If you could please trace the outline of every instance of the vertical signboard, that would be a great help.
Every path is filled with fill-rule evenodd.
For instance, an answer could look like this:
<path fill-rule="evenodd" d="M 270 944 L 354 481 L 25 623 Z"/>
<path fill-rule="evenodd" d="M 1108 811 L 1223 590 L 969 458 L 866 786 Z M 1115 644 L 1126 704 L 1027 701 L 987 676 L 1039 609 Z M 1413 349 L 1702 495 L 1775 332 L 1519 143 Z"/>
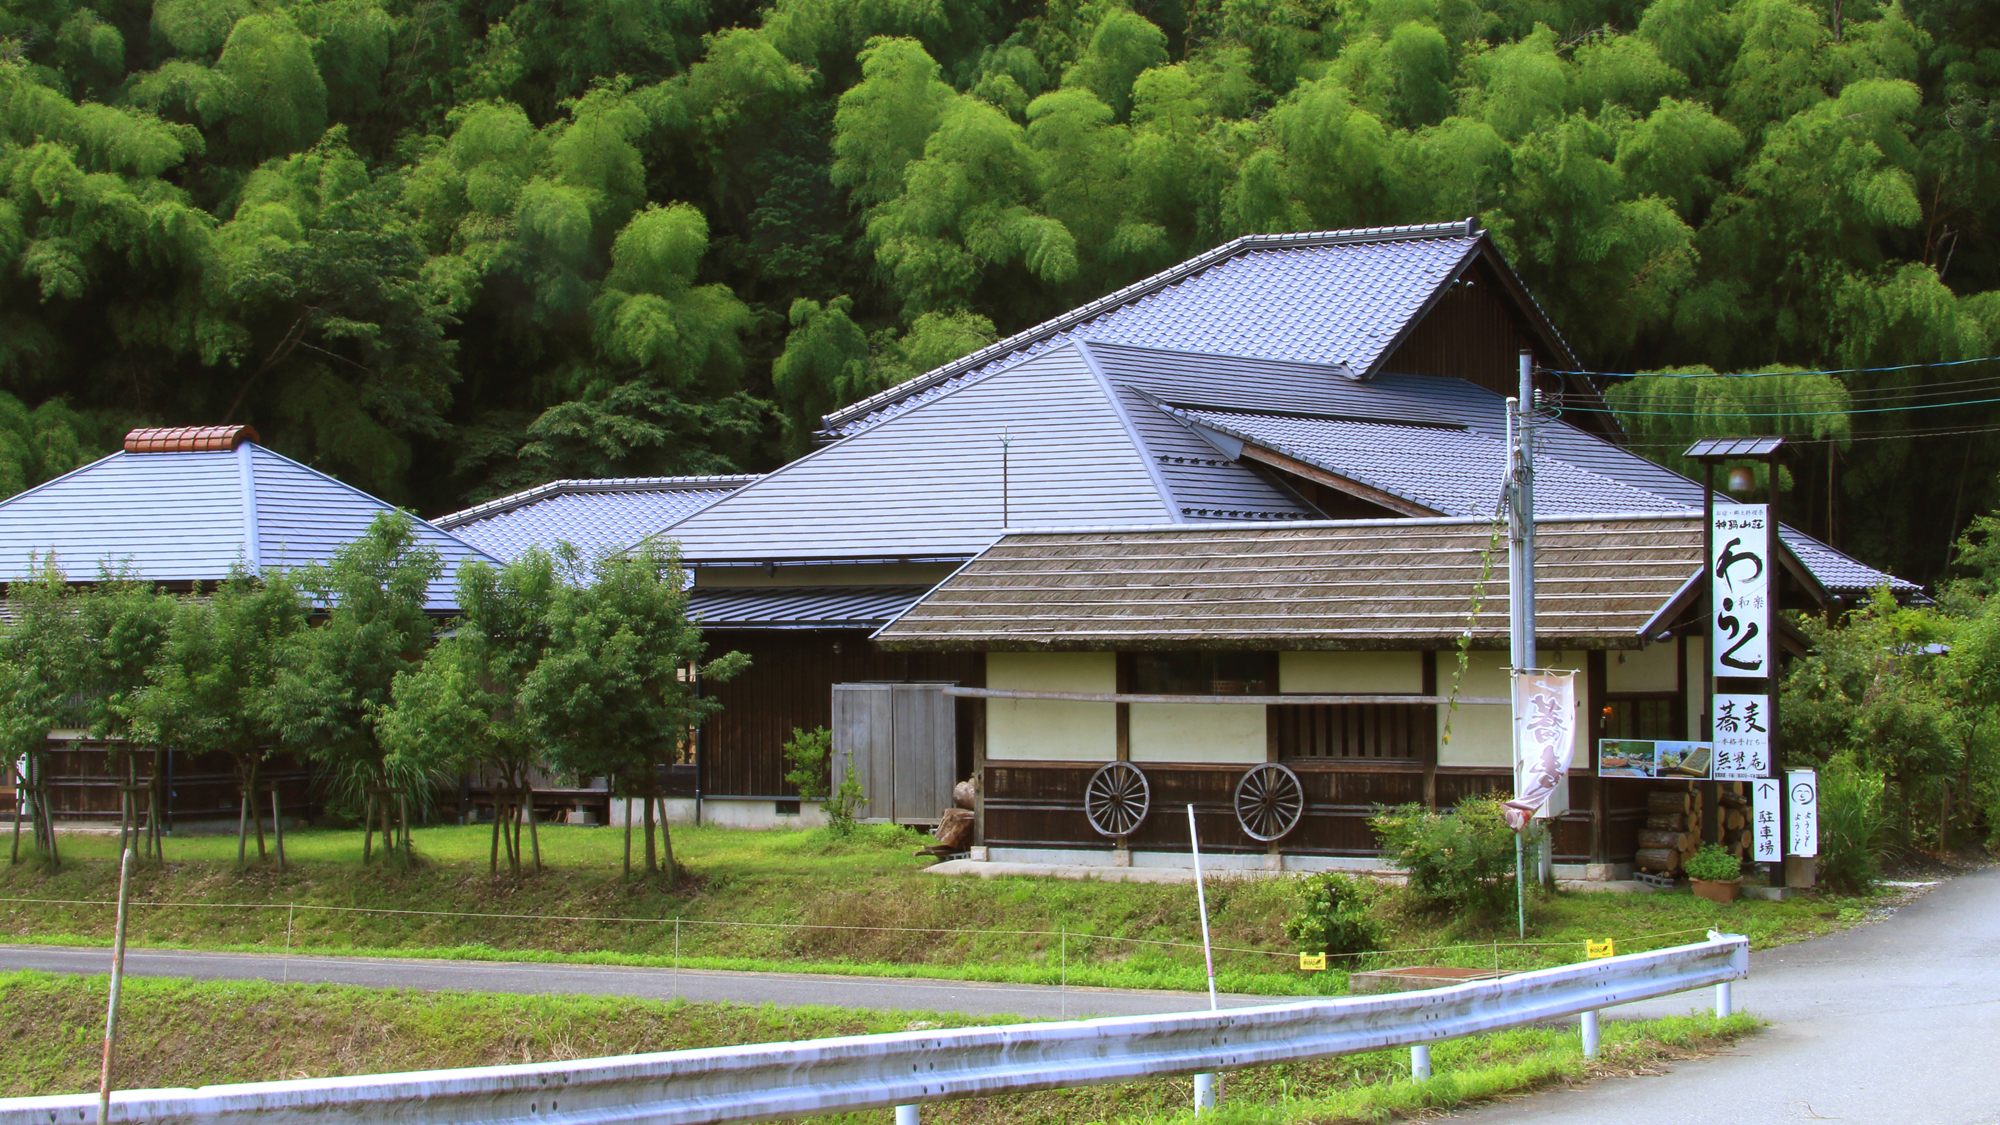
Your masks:
<path fill-rule="evenodd" d="M 1792 770 L 1787 772 L 1787 809 L 1789 820 L 1788 854 L 1803 857 L 1817 856 L 1817 779 L 1815 770 Z"/>
<path fill-rule="evenodd" d="M 1772 675 L 1771 616 L 1772 577 L 1767 557 L 1769 549 L 1768 510 L 1766 505 L 1715 504 L 1713 511 L 1709 566 L 1712 615 L 1709 646 L 1713 676 L 1727 678 L 1764 678 Z"/>
<path fill-rule="evenodd" d="M 1512 687 L 1516 729 L 1515 798 L 1505 804 L 1504 816 L 1517 831 L 1532 817 L 1557 817 L 1567 811 L 1564 789 L 1573 750 L 1576 716 L 1574 671 L 1517 672 Z"/>
<path fill-rule="evenodd" d="M 1763 695 L 1716 694 L 1712 713 L 1714 760 L 1711 777 L 1719 781 L 1748 781 L 1769 776 L 1771 772 L 1769 720 L 1769 696 Z"/>
<path fill-rule="evenodd" d="M 1752 784 L 1752 805 L 1753 859 L 1757 862 L 1780 862 L 1782 858 L 1780 827 L 1783 810 L 1783 785 L 1777 778 L 1759 778 Z"/>

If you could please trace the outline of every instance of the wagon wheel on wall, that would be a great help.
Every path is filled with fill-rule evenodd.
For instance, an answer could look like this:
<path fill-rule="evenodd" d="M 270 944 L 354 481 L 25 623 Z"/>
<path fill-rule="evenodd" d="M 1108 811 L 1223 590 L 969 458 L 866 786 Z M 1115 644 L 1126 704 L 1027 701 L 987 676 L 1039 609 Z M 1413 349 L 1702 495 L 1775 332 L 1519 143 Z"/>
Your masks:
<path fill-rule="evenodd" d="M 1245 774 L 1236 787 L 1234 805 L 1239 825 L 1246 835 L 1260 842 L 1270 842 L 1282 838 L 1294 829 L 1301 819 L 1305 803 L 1303 788 L 1296 774 L 1285 766 L 1275 763 L 1265 763 L 1255 767 Z"/>
<path fill-rule="evenodd" d="M 1124 837 L 1134 831 L 1145 818 L 1150 808 L 1150 787 L 1142 771 L 1128 762 L 1118 761 L 1101 766 L 1091 777 L 1086 787 L 1085 811 L 1091 825 L 1099 834 L 1109 837 Z"/>

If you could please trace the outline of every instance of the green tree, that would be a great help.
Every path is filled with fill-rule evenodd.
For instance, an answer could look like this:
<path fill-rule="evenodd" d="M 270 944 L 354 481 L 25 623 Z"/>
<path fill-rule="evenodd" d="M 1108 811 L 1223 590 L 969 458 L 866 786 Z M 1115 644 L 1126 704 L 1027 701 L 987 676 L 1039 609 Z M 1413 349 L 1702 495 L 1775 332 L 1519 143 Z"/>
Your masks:
<path fill-rule="evenodd" d="M 481 770 L 490 789 L 515 796 L 515 803 L 496 802 L 489 867 L 497 875 L 501 845 L 505 841 L 510 870 L 518 876 L 523 860 L 521 829 L 525 820 L 536 872 L 542 865 L 529 792 L 543 761 L 543 749 L 522 702 L 523 687 L 549 649 L 549 612 L 558 582 L 554 557 L 536 547 L 498 569 L 477 560 L 462 564 L 458 573 L 459 619 L 419 666 L 398 670 L 392 687 L 393 705 L 381 713 L 378 726 L 391 774 L 419 778 Z"/>
<path fill-rule="evenodd" d="M 749 657 L 735 652 L 704 661 L 706 647 L 699 628 L 687 615 L 688 591 L 677 555 L 650 541 L 635 550 L 586 562 L 570 551 L 561 559 L 563 576 L 547 610 L 548 650 L 527 677 L 518 695 L 529 726 L 543 742 L 551 765 L 575 776 L 615 776 L 643 801 L 645 830 L 645 869 L 648 876 L 664 871 L 669 886 L 678 883 L 679 871 L 665 819 L 655 820 L 664 768 L 688 752 L 693 730 L 721 704 L 696 692 L 698 679 L 726 681 L 748 666 Z"/>
<path fill-rule="evenodd" d="M 357 538 L 337 549 L 328 562 L 299 568 L 293 577 L 325 619 L 316 627 L 291 634 L 281 643 L 276 659 L 278 671 L 258 709 L 261 720 L 279 731 L 286 745 L 318 761 L 337 790 L 369 809 L 363 850 L 367 857 L 376 825 L 381 824 L 385 847 L 409 849 L 407 802 L 427 800 L 429 775 L 416 763 L 392 755 L 383 743 L 380 726 L 398 675 L 418 668 L 427 656 L 436 624 L 427 612 L 430 588 L 442 572 L 440 555 L 417 539 L 412 519 L 402 512 L 385 511 Z"/>
<path fill-rule="evenodd" d="M 254 822 L 259 858 L 266 856 L 261 807 L 256 798 L 261 767 L 281 746 L 282 731 L 269 717 L 267 701 L 284 671 L 283 661 L 307 623 L 310 606 L 306 595 L 288 571 L 274 570 L 260 576 L 240 567 L 213 589 L 182 600 L 174 610 L 164 645 L 146 672 L 151 684 L 138 694 L 135 724 L 145 740 L 190 754 L 223 753 L 234 763 L 240 795 L 238 864 L 245 863 L 250 822 Z"/>

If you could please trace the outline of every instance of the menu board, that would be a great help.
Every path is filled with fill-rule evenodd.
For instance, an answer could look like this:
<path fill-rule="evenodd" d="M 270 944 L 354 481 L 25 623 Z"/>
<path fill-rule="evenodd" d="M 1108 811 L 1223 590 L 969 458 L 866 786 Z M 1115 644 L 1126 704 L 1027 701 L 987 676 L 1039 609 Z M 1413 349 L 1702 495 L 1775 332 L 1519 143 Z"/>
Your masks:
<path fill-rule="evenodd" d="M 1703 742 L 1614 739 L 1604 739 L 1599 741 L 1598 772 L 1599 777 L 1701 779 L 1710 778 L 1714 754 L 1712 744 Z"/>

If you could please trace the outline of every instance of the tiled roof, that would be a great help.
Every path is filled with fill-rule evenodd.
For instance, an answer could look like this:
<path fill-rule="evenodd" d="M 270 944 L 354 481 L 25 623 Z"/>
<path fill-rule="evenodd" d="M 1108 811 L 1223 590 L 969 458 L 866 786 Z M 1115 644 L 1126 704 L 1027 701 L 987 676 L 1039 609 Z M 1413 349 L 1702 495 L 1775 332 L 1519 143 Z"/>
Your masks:
<path fill-rule="evenodd" d="M 1442 288 L 1468 266 L 1486 238 L 1471 219 L 1447 224 L 1244 237 L 826 417 L 827 435 L 850 435 L 1026 357 L 1075 339 L 1343 366 L 1356 379 L 1373 376 Z M 1542 317 L 1549 339 L 1560 339 Z"/>
<path fill-rule="evenodd" d="M 1878 589 L 1886 583 L 1894 593 L 1911 594 L 1921 591 L 1920 585 L 1868 566 L 1789 526 L 1783 526 L 1780 530 L 1783 543 L 1823 586 L 1834 593 L 1852 596 Z"/>
<path fill-rule="evenodd" d="M 244 442 L 258 441 L 256 430 L 246 425 L 205 426 L 133 429 L 124 437 L 123 450 L 130 453 L 231 451 Z"/>
<path fill-rule="evenodd" d="M 876 628 L 898 616 L 930 590 L 930 586 L 729 587 L 697 587 L 690 592 L 689 614 L 706 629 L 744 628 L 753 629 Z"/>
<path fill-rule="evenodd" d="M 1302 648 L 1358 649 L 1451 645 L 1468 627 L 1469 593 L 1484 569 L 1491 525 L 1484 520 L 1427 520 L 1013 533 L 1007 535 L 874 636 L 884 648 L 930 650 L 1205 648 Z M 1702 520 L 1695 515 L 1560 518 L 1538 525 L 1537 636 L 1550 648 L 1637 648 L 1643 630 L 1701 566 Z M 1508 616 L 1505 567 L 1488 577 L 1488 598 L 1473 630 L 1473 644 L 1487 649 L 1506 645 Z"/>
<path fill-rule="evenodd" d="M 1308 417 L 1239 413 L 1189 408 L 1173 412 L 1189 420 L 1417 503 L 1440 515 L 1462 516 L 1491 515 L 1498 507 L 1508 457 L 1505 442 L 1458 427 L 1410 425 Z M 1682 508 L 1699 511 L 1681 501 L 1645 491 L 1546 455 L 1536 456 L 1534 505 L 1538 516 L 1575 515 L 1621 511 L 1664 511 Z"/>
<path fill-rule="evenodd" d="M 436 524 L 501 559 L 512 560 L 533 545 L 551 549 L 559 540 L 574 544 L 587 559 L 608 550 L 621 550 L 725 497 L 738 488 L 760 479 L 755 475 L 708 476 L 559 480 L 439 518 Z"/>
<path fill-rule="evenodd" d="M 93 576 L 100 564 L 127 566 L 139 577 L 165 583 L 215 582 L 227 577 L 238 561 L 260 571 L 326 561 L 342 545 L 359 537 L 379 514 L 393 506 L 336 479 L 248 441 L 229 451 L 116 453 L 0 503 L 0 583 L 28 577 L 33 558 L 52 555 L 74 580 Z M 440 613 L 456 608 L 456 568 L 469 560 L 497 561 L 431 523 L 415 521 L 417 540 L 440 554 L 445 570 L 429 591 L 429 608 Z"/>

